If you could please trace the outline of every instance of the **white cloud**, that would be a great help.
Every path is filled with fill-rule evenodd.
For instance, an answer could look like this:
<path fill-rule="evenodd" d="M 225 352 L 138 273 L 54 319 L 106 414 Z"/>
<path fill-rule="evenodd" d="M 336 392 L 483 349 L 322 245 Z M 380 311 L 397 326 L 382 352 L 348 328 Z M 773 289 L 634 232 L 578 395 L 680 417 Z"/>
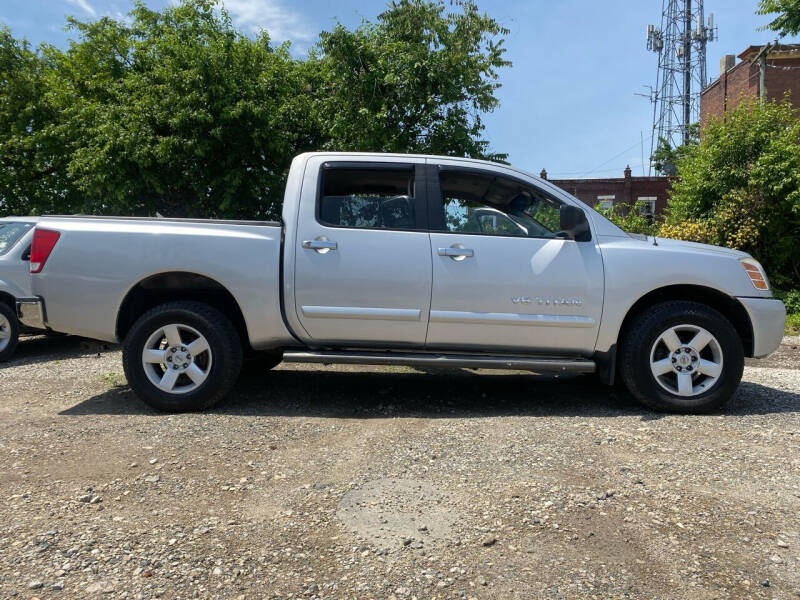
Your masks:
<path fill-rule="evenodd" d="M 312 39 L 313 31 L 302 15 L 281 5 L 279 0 L 224 0 L 224 4 L 237 26 L 248 33 L 257 33 L 262 30 L 266 30 L 273 41 L 279 42 L 288 40 L 302 45 Z"/>
<path fill-rule="evenodd" d="M 70 4 L 76 6 L 81 9 L 90 16 L 95 17 L 97 16 L 97 11 L 89 4 L 88 0 L 65 0 Z"/>

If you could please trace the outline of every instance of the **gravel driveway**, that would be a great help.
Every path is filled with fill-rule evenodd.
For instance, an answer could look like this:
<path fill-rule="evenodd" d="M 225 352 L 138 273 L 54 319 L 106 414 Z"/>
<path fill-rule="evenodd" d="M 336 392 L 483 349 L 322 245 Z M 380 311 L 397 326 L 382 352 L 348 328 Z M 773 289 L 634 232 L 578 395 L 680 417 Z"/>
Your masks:
<path fill-rule="evenodd" d="M 176 415 L 157 414 L 137 400 L 124 383 L 118 350 L 73 338 L 30 338 L 21 342 L 17 358 L 0 369 L 0 494 L 5 508 L 0 536 L 0 598 L 397 598 L 525 598 L 800 598 L 800 340 L 787 338 L 779 353 L 765 361 L 749 361 L 739 393 L 723 412 L 708 416 L 664 416 L 640 408 L 624 392 L 600 386 L 586 376 L 562 381 L 516 373 L 286 365 L 266 374 L 252 364 L 229 400 L 211 413 Z"/>

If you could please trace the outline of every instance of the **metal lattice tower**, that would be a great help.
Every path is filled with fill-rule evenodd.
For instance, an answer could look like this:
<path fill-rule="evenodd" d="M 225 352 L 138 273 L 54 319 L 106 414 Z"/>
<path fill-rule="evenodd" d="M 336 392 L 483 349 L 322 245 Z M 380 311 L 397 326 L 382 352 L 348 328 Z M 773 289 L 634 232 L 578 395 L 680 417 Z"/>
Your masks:
<path fill-rule="evenodd" d="M 651 140 L 651 155 L 661 138 L 667 140 L 673 148 L 689 142 L 689 126 L 699 120 L 699 92 L 707 85 L 706 74 L 706 45 L 717 37 L 712 15 L 705 21 L 703 0 L 662 0 L 662 17 L 660 30 L 653 25 L 647 27 L 647 49 L 658 54 L 658 68 L 656 85 L 651 94 L 651 99 L 654 104 L 653 134 Z"/>

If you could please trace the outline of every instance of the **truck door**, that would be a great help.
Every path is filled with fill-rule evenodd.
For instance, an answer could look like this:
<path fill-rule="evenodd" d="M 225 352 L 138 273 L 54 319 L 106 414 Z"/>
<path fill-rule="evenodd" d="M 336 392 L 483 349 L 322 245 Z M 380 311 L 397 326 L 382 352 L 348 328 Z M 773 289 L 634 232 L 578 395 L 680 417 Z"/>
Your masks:
<path fill-rule="evenodd" d="M 294 312 L 302 329 L 295 332 L 312 344 L 384 346 L 393 345 L 423 346 L 428 322 L 432 278 L 424 179 L 424 159 L 393 160 L 326 160 L 324 156 L 309 159 L 302 187 L 294 246 Z"/>
<path fill-rule="evenodd" d="M 506 350 L 510 351 L 588 354 L 594 350 L 603 303 L 603 265 L 596 241 L 576 242 L 559 231 L 560 200 L 526 180 L 500 170 L 488 170 L 460 167 L 455 163 L 439 165 L 438 174 L 432 173 L 429 186 L 433 282 L 431 313 L 426 345 L 431 348 L 448 347 Z"/>

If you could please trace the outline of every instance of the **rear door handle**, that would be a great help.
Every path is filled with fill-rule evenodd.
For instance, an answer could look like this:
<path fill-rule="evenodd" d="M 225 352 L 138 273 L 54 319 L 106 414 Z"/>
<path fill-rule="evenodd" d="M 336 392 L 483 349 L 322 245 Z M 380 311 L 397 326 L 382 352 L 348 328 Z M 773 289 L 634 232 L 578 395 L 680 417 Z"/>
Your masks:
<path fill-rule="evenodd" d="M 474 256 L 474 251 L 471 249 L 460 247 L 451 247 L 447 248 L 438 248 L 438 256 L 446 256 L 451 258 L 455 260 L 462 260 L 465 258 Z"/>
<path fill-rule="evenodd" d="M 315 250 L 321 253 L 324 253 L 332 250 L 336 250 L 338 246 L 337 242 L 333 241 L 325 240 L 304 240 L 302 243 L 302 247 L 306 249 L 310 249 Z"/>

